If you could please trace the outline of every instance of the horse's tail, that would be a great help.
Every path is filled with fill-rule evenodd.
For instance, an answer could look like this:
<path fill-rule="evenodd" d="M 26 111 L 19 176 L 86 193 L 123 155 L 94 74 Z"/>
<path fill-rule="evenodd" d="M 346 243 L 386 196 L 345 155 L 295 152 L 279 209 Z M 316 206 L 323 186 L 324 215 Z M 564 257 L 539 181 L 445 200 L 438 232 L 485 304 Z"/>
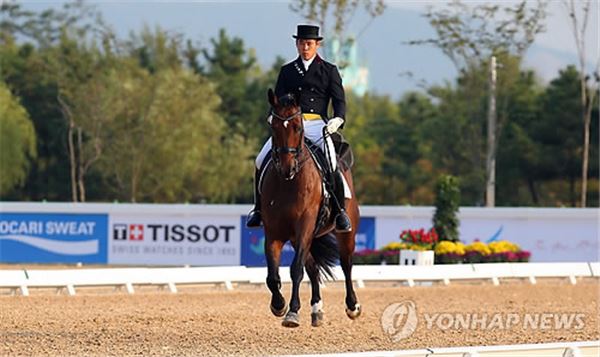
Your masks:
<path fill-rule="evenodd" d="M 322 281 L 323 275 L 328 279 L 335 280 L 335 276 L 332 270 L 336 265 L 339 260 L 339 254 L 336 237 L 331 233 L 330 233 L 323 236 L 313 239 L 310 250 L 312 256 L 315 264 L 319 272 L 319 281 Z"/>

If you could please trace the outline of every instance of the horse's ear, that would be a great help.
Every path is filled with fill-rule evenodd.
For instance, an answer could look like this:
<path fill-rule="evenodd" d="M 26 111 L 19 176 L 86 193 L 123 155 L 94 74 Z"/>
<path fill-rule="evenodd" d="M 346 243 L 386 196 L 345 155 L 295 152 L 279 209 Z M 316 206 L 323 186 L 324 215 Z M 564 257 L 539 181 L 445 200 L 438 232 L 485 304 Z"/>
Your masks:
<path fill-rule="evenodd" d="M 272 107 L 276 107 L 278 103 L 277 104 L 277 99 L 272 89 L 270 87 L 268 90 L 268 100 Z"/>
<path fill-rule="evenodd" d="M 296 104 L 296 105 L 300 106 L 301 93 L 299 91 L 295 91 L 293 94 L 294 100 Z"/>

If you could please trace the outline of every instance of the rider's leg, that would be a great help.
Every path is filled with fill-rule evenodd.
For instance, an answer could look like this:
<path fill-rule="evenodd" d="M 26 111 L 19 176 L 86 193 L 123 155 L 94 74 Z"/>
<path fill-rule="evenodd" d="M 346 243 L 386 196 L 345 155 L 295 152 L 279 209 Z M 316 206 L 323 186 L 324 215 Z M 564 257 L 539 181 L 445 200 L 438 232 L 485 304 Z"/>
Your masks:
<path fill-rule="evenodd" d="M 330 169 L 328 174 L 329 188 L 333 201 L 336 214 L 335 220 L 336 232 L 350 232 L 352 229 L 352 224 L 345 210 L 344 180 L 342 174 L 342 173 L 337 164 L 337 159 L 334 147 L 333 142 L 330 136 L 327 136 L 325 141 L 327 146 Z"/>
<path fill-rule="evenodd" d="M 254 182 L 254 207 L 248 215 L 246 223 L 246 227 L 258 227 L 262 224 L 261 209 L 261 199 L 259 187 L 261 171 L 264 162 L 271 149 L 271 139 L 268 139 L 261 150 L 256 160 L 255 165 L 256 163 Z"/>
<path fill-rule="evenodd" d="M 334 212 L 336 215 L 336 231 L 343 232 L 352 230 L 351 222 L 345 210 L 345 202 L 343 182 L 341 171 L 337 168 L 337 162 L 335 150 L 333 142 L 329 136 L 323 138 L 323 129 L 327 123 L 320 121 L 305 121 L 304 124 L 306 137 L 312 142 L 319 145 L 324 152 L 329 151 L 328 159 L 330 167 L 325 169 L 327 176 L 327 187 L 329 192 L 332 197 Z M 324 146 L 327 145 L 327 150 Z"/>

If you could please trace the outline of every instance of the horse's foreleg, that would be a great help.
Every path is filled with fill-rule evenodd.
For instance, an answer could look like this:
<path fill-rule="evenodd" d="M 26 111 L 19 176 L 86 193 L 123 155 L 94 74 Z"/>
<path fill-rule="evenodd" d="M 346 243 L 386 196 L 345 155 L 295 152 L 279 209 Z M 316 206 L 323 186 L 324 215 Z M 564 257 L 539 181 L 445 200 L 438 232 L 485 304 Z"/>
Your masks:
<path fill-rule="evenodd" d="M 312 326 L 317 327 L 322 324 L 323 318 L 324 313 L 322 309 L 323 305 L 320 293 L 319 274 L 318 268 L 311 255 L 308 255 L 306 261 L 305 267 L 311 283 L 312 296 L 311 299 L 311 322 Z"/>
<path fill-rule="evenodd" d="M 300 308 L 299 290 L 301 282 L 304 276 L 304 263 L 308 249 L 306 249 L 300 241 L 296 248 L 296 252 L 290 268 L 290 273 L 292 281 L 292 295 L 290 301 L 289 310 L 281 324 L 286 327 L 295 327 L 299 326 L 299 317 L 298 312 Z"/>
<path fill-rule="evenodd" d="M 281 280 L 279 274 L 280 255 L 284 243 L 282 241 L 265 239 L 265 252 L 268 270 L 268 273 L 266 283 L 272 294 L 270 306 L 271 312 L 276 316 L 280 317 L 284 315 L 286 311 L 286 303 L 284 298 L 280 291 L 281 285 Z"/>
<path fill-rule="evenodd" d="M 358 301 L 353 287 L 352 278 L 352 258 L 355 246 L 355 240 L 354 232 L 347 233 L 341 233 L 336 235 L 340 256 L 340 263 L 345 277 L 346 297 L 345 301 L 346 303 L 346 313 L 349 318 L 354 319 L 358 318 L 361 313 L 361 307 Z"/>

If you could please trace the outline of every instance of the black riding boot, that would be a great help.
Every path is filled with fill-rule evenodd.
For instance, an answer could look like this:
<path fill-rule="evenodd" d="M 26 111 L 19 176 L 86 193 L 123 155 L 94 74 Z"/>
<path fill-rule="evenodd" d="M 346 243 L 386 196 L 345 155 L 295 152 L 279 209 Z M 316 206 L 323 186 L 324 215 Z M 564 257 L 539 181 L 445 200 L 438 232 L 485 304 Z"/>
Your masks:
<path fill-rule="evenodd" d="M 343 178 L 341 172 L 338 167 L 335 172 L 331 173 L 331 182 L 333 186 L 332 192 L 334 205 L 336 206 L 336 210 L 337 214 L 335 220 L 335 228 L 336 232 L 348 232 L 352 231 L 352 225 L 350 220 L 345 210 L 345 200 Z"/>
<path fill-rule="evenodd" d="M 260 172 L 258 169 L 255 169 L 254 190 L 255 204 L 253 209 L 248 215 L 246 223 L 246 227 L 253 228 L 260 227 L 262 224 L 261 211 L 260 213 L 261 205 L 261 199 L 259 190 Z"/>

